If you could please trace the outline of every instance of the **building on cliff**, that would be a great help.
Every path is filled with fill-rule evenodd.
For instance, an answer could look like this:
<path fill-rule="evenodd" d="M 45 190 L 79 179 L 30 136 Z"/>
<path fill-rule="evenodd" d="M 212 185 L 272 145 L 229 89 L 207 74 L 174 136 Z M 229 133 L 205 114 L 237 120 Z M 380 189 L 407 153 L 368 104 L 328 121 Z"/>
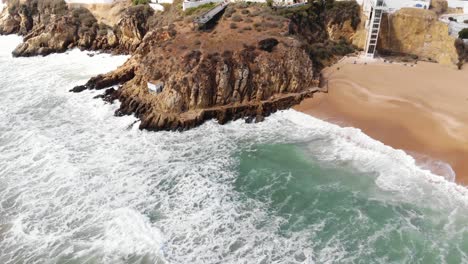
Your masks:
<path fill-rule="evenodd" d="M 465 14 L 468 14 L 468 0 L 447 0 L 448 6 L 450 8 L 458 9 L 459 10 L 463 10 L 464 15 Z"/>
<path fill-rule="evenodd" d="M 429 9 L 429 8 L 431 4 L 431 0 L 387 0 L 385 1 L 384 1 L 388 9 L 388 12 L 394 12 L 402 8 L 416 8 Z M 363 6 L 363 10 L 366 12 L 370 12 L 375 5 L 377 4 L 377 0 L 356 0 L 359 4 Z"/>
<path fill-rule="evenodd" d="M 111 4 L 117 0 L 66 0 L 64 1 L 68 4 Z"/>

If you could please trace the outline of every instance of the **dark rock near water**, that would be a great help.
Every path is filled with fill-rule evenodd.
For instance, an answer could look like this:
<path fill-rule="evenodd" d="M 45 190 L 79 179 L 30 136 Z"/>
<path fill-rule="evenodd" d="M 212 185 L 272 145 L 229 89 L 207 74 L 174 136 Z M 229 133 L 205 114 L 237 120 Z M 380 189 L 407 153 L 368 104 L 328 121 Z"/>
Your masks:
<path fill-rule="evenodd" d="M 77 86 L 69 90 L 69 92 L 71 92 L 78 93 L 83 91 L 87 89 L 88 89 L 86 85 L 81 85 Z"/>

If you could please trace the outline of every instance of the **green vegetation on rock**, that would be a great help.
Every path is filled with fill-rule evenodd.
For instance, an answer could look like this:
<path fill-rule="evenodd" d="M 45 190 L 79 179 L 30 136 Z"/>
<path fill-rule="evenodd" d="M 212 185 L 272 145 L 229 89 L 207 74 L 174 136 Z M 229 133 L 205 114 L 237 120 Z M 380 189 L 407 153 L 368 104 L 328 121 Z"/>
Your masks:
<path fill-rule="evenodd" d="M 195 15 L 209 10 L 216 6 L 216 3 L 210 2 L 211 3 L 204 4 L 197 7 L 191 8 L 186 9 L 184 14 L 187 16 Z"/>
<path fill-rule="evenodd" d="M 459 33 L 459 38 L 462 39 L 468 39 L 468 28 L 466 28 L 462 29 Z"/>
<path fill-rule="evenodd" d="M 150 1 L 148 0 L 132 0 L 133 5 L 144 5 L 149 4 Z"/>

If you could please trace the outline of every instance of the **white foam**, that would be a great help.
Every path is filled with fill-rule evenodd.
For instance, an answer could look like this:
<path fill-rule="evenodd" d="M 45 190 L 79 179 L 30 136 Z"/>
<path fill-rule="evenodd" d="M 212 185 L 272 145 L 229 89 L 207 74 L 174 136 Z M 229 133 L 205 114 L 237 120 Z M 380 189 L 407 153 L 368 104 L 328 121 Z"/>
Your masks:
<path fill-rule="evenodd" d="M 0 41 L 2 44 L 2 46 L 0 48 L 0 56 L 3 57 L 7 57 L 11 56 L 11 53 L 17 45 L 18 46 L 22 41 L 22 37 L 17 35 L 9 35 L 5 36 L 0 36 Z"/>
<path fill-rule="evenodd" d="M 77 50 L 43 57 L 12 59 L 8 51 L 0 54 L 0 151 L 0 263 L 34 263 L 55 262 L 140 263 L 157 261 L 171 263 L 249 263 L 294 262 L 305 257 L 305 263 L 326 261 L 333 262 L 346 261 L 346 248 L 338 237 L 320 250 L 314 248 L 322 241 L 311 241 L 315 234 L 326 228 L 324 222 L 334 219 L 321 219 L 303 232 L 294 232 L 285 236 L 278 234 L 286 218 L 270 213 L 263 202 L 246 197 L 234 190 L 238 161 L 232 154 L 257 144 L 270 143 L 293 143 L 308 147 L 313 156 L 325 163 L 352 166 L 376 183 L 370 198 L 390 203 L 411 204 L 443 213 L 454 211 L 446 228 L 455 236 L 460 235 L 460 220 L 467 208 L 466 189 L 418 167 L 411 156 L 373 140 L 355 128 L 342 128 L 291 110 L 277 113 L 258 124 L 247 124 L 240 120 L 221 126 L 212 121 L 187 132 L 148 132 L 138 130 L 133 116 L 114 117 L 113 112 L 118 106 L 91 99 L 99 92 L 90 90 L 75 95 L 67 91 L 75 85 L 84 83 L 90 76 L 111 70 L 125 61 L 128 57 L 97 54 L 93 58 Z M 0 36 L 0 46 L 9 41 Z"/>

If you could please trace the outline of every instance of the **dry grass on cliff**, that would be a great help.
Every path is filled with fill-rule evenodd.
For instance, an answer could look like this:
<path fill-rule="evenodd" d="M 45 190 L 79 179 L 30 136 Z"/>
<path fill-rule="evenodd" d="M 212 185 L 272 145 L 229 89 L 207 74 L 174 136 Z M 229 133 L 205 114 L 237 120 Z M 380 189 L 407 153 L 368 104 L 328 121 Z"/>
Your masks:
<path fill-rule="evenodd" d="M 187 52 L 194 50 L 199 50 L 205 53 L 217 53 L 222 54 L 226 51 L 240 50 L 246 47 L 257 46 L 259 41 L 268 38 L 276 38 L 283 45 L 302 45 L 317 68 L 321 68 L 332 63 L 346 54 L 352 53 L 357 49 L 345 40 L 333 41 L 329 39 L 326 28 L 328 23 L 335 24 L 341 24 L 349 20 L 354 28 L 360 21 L 359 7 L 354 3 L 347 3 L 335 2 L 329 7 L 319 6 L 315 4 L 294 8 L 273 10 L 265 4 L 241 2 L 243 3 L 231 3 L 217 22 L 210 30 L 197 30 L 192 22 L 196 15 L 201 13 L 213 6 L 208 6 L 186 12 L 180 10 L 177 3 L 160 15 L 153 16 L 152 28 L 161 27 L 168 27 L 175 37 L 168 43 L 164 43 L 164 49 L 169 50 L 175 56 L 181 56 Z M 298 31 L 291 31 L 291 19 L 297 24 Z"/>
<path fill-rule="evenodd" d="M 176 10 L 168 10 L 163 13 L 161 17 L 155 16 L 153 19 L 160 25 L 166 26 L 176 33 L 174 39 L 164 47 L 172 49 L 172 53 L 177 56 L 191 50 L 198 50 L 221 54 L 226 51 L 239 50 L 246 46 L 256 46 L 259 41 L 266 38 L 273 37 L 280 39 L 286 44 L 292 40 L 286 37 L 287 31 L 288 19 L 272 13 L 271 9 L 261 4 L 232 3 L 227 9 L 213 29 L 204 31 L 197 30 L 191 22 L 199 12 L 203 12 L 203 10 L 197 10 L 197 12 L 191 12 L 187 15 Z"/>

